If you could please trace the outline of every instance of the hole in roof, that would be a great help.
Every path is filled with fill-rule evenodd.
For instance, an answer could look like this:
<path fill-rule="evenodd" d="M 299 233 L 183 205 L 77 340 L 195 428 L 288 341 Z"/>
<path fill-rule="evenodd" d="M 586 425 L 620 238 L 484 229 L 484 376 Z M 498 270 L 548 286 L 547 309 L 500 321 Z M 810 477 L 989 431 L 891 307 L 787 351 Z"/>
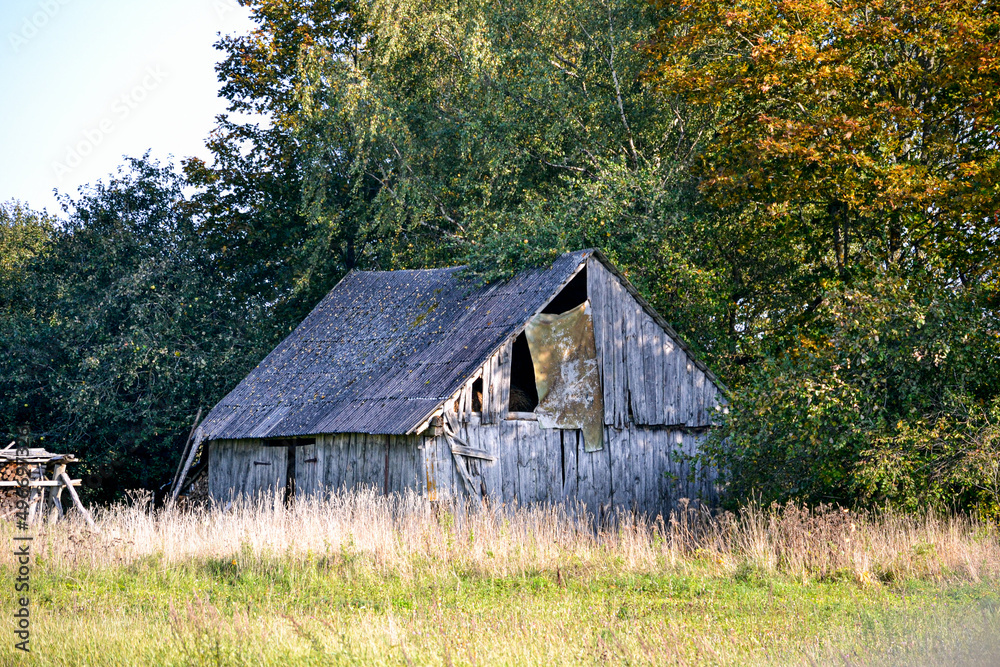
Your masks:
<path fill-rule="evenodd" d="M 549 303 L 543 310 L 542 313 L 555 314 L 564 313 L 580 305 L 586 301 L 587 297 L 587 268 L 583 267 Z"/>
<path fill-rule="evenodd" d="M 538 397 L 535 379 L 533 362 L 525 334 L 521 332 L 515 339 L 512 346 L 511 361 L 509 410 L 515 412 L 529 412 L 534 411 L 538 403 Z"/>

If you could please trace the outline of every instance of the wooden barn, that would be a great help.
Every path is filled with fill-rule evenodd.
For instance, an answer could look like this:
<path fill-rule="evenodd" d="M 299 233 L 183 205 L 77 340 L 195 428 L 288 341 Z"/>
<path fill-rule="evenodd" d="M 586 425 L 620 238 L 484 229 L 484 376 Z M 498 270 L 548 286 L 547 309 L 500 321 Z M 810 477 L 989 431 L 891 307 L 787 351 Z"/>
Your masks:
<path fill-rule="evenodd" d="M 526 271 L 505 282 L 475 288 L 457 268 L 384 272 L 351 271 L 316 307 L 300 325 L 209 413 L 195 437 L 206 445 L 209 495 L 219 503 L 241 494 L 308 494 L 367 485 L 387 494 L 411 489 L 432 499 L 478 498 L 522 504 L 581 500 L 596 514 L 618 507 L 653 513 L 670 509 L 682 497 L 712 503 L 716 500 L 713 470 L 692 470 L 692 456 L 725 403 L 719 382 L 599 251 L 587 250 L 561 255 L 550 268 Z"/>

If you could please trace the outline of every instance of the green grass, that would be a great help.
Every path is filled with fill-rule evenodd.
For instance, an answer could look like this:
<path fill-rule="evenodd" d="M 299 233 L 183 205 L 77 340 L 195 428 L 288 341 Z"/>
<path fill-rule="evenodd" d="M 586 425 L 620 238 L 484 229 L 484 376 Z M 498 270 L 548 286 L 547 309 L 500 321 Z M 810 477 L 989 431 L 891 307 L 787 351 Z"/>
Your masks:
<path fill-rule="evenodd" d="M 919 580 L 863 585 L 846 576 L 817 581 L 763 573 L 748 565 L 724 576 L 708 561 L 690 560 L 684 572 L 630 569 L 611 559 L 600 565 L 526 571 L 516 576 L 498 576 L 419 558 L 402 577 L 367 556 L 336 553 L 323 557 L 255 554 L 245 550 L 225 559 L 198 559 L 169 564 L 159 557 L 145 557 L 124 565 L 65 569 L 36 563 L 33 571 L 32 656 L 19 655 L 9 637 L 0 650 L 3 665 L 102 665 L 597 664 L 938 664 L 942 662 L 986 664 L 1000 649 L 1000 595 L 994 582 L 945 584 Z M 11 609 L 12 585 L 4 591 L 4 609 Z M 2 567 L 0 580 L 12 581 L 11 567 Z"/>
<path fill-rule="evenodd" d="M 749 507 L 734 515 L 714 515 L 692 508 L 655 521 L 626 515 L 595 530 L 590 518 L 563 506 L 470 512 L 430 505 L 423 498 L 383 496 L 364 490 L 302 500 L 291 506 L 263 500 L 220 509 L 152 508 L 147 497 L 96 511 L 99 533 L 92 533 L 77 517 L 39 529 L 32 544 L 32 655 L 16 652 L 12 631 L 0 643 L 0 666 L 131 665 L 643 665 L 754 664 L 995 665 L 1000 654 L 1000 538 L 994 525 L 959 515 L 903 515 L 890 512 L 855 513 L 835 508 Z M 10 550 L 0 550 L 0 605 L 12 629 L 15 559 Z M 14 526 L 0 521 L 0 543 L 13 544 Z"/>

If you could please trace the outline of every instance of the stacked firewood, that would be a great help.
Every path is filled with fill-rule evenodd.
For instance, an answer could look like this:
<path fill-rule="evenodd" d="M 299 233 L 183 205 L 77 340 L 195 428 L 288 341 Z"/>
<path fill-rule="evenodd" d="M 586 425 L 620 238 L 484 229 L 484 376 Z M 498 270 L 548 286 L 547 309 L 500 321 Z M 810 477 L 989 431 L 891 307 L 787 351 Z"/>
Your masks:
<path fill-rule="evenodd" d="M 7 516 L 13 513 L 16 508 L 17 494 L 17 489 L 11 488 L 0 488 L 0 517 Z M 18 481 L 17 466 L 14 462 L 0 463 L 0 481 Z"/>

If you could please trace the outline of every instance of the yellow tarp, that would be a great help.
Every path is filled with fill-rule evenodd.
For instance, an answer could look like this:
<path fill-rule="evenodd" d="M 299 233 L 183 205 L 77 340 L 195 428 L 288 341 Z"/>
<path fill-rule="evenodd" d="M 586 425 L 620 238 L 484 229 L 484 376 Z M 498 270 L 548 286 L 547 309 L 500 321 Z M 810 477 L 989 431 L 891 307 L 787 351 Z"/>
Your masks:
<path fill-rule="evenodd" d="M 578 307 L 561 314 L 538 314 L 526 325 L 525 332 L 532 358 L 539 402 L 535 412 L 542 428 L 582 429 L 586 451 L 597 451 L 603 448 L 603 401 L 590 304 L 587 300 Z"/>

